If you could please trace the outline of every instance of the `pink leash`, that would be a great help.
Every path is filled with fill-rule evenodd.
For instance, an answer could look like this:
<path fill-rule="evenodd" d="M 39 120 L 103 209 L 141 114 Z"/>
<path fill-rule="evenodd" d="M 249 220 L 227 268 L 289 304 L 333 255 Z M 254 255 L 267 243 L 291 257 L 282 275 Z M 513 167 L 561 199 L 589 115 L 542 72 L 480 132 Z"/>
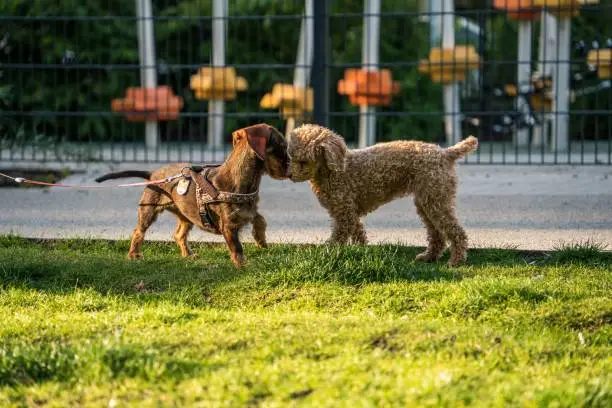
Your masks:
<path fill-rule="evenodd" d="M 175 179 L 183 176 L 183 174 L 178 174 L 162 179 L 144 182 L 130 183 L 115 185 L 72 185 L 57 183 L 50 183 L 39 181 L 31 180 L 19 177 L 12 177 L 0 172 L 0 176 L 7 178 L 19 184 L 28 184 L 55 187 L 86 189 L 114 188 L 119 187 L 131 187 L 153 185 L 168 183 Z"/>

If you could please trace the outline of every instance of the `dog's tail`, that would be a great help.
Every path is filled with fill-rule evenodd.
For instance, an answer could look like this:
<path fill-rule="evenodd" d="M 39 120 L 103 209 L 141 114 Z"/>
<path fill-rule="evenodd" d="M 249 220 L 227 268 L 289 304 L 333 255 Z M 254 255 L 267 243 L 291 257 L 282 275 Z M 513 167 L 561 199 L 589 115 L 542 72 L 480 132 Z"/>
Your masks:
<path fill-rule="evenodd" d="M 446 149 L 445 150 L 446 157 L 456 160 L 473 151 L 477 149 L 478 145 L 478 139 L 473 136 L 469 136 L 469 137 Z"/>
<path fill-rule="evenodd" d="M 128 178 L 132 177 L 139 178 L 143 178 L 150 181 L 151 172 L 145 171 L 131 170 L 127 170 L 129 171 L 124 171 L 106 174 L 95 179 L 95 181 L 99 183 L 103 182 L 107 180 L 122 178 Z"/>

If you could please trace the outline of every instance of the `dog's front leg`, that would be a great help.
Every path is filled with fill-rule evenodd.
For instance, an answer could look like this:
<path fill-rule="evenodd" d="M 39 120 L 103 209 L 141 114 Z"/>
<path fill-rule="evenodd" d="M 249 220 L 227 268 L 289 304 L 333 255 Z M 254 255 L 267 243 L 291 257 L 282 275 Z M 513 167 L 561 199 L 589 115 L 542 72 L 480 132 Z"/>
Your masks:
<path fill-rule="evenodd" d="M 346 244 L 352 235 L 356 225 L 356 220 L 348 214 L 341 214 L 343 215 L 332 216 L 333 220 L 332 233 L 330 237 L 327 241 L 327 243 L 336 244 Z"/>
<path fill-rule="evenodd" d="M 360 219 L 356 224 L 354 229 L 352 233 L 352 237 L 351 239 L 353 244 L 362 245 L 368 244 L 367 243 L 367 237 L 363 223 Z"/>
<path fill-rule="evenodd" d="M 267 248 L 266 235 L 266 228 L 267 224 L 265 218 L 261 214 L 257 213 L 254 218 L 252 222 L 252 234 L 254 239 L 257 246 L 261 248 Z"/>
<path fill-rule="evenodd" d="M 230 256 L 233 263 L 238 267 L 243 266 L 246 262 L 242 246 L 239 240 L 238 232 L 238 228 L 222 227 L 222 234 L 228 246 L 230 252 Z"/>

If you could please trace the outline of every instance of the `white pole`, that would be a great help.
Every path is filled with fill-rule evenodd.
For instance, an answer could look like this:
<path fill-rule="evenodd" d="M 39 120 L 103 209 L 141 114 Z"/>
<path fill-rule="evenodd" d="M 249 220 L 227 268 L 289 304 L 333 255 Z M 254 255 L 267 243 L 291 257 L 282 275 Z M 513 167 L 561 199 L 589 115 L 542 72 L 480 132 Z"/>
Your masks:
<path fill-rule="evenodd" d="M 551 61 L 557 60 L 557 20 L 549 13 L 543 10 L 541 14 L 541 22 L 538 55 L 538 66 L 537 71 L 543 76 L 548 76 L 552 75 L 552 69 L 553 65 Z M 547 140 L 550 116 L 545 113 L 541 115 L 542 121 L 542 125 L 534 128 L 532 143 L 533 146 L 547 145 Z"/>
<path fill-rule="evenodd" d="M 519 21 L 518 42 L 517 75 L 517 90 L 521 93 L 529 91 L 530 87 L 531 65 L 531 52 L 532 30 L 532 24 L 530 20 L 526 21 Z M 529 133 L 529 129 L 523 128 L 516 130 L 515 144 L 520 147 L 528 146 Z M 518 112 L 524 113 L 528 110 L 527 102 L 522 97 L 517 99 L 516 107 Z"/>
<path fill-rule="evenodd" d="M 553 102 L 553 127 L 552 127 L 554 142 L 551 147 L 553 151 L 560 152 L 567 152 L 569 148 L 569 108 L 570 86 L 570 62 L 571 18 L 567 17 L 558 19 L 559 35 L 558 62 L 556 68 L 553 72 L 553 91 L 554 95 Z"/>
<path fill-rule="evenodd" d="M 364 0 L 364 27 L 362 43 L 362 62 L 364 70 L 373 71 L 378 71 L 379 57 L 380 23 L 380 15 L 381 5 L 380 0 Z M 376 142 L 376 124 L 375 107 L 366 105 L 360 105 L 359 145 L 359 147 L 364 147 L 372 145 Z"/>
<path fill-rule="evenodd" d="M 310 77 L 313 60 L 314 26 L 314 22 L 313 18 L 314 12 L 314 5 L 313 0 L 305 0 L 305 13 L 301 23 L 301 27 L 294 76 L 293 84 L 297 88 L 307 89 L 310 82 Z M 287 136 L 293 130 L 296 125 L 295 118 L 288 118 L 286 125 L 286 132 Z"/>
<path fill-rule="evenodd" d="M 227 0 L 214 0 L 213 5 L 212 38 L 212 53 L 213 55 L 212 66 L 221 68 L 225 66 L 226 36 L 227 31 L 226 27 L 228 12 Z M 208 130 L 208 145 L 214 148 L 222 147 L 224 142 L 223 138 L 224 130 L 224 116 L 225 108 L 223 100 L 209 100 L 209 107 Z"/>
<path fill-rule="evenodd" d="M 155 58 L 155 48 L 151 0 L 136 0 L 137 24 L 140 64 L 141 86 L 153 93 L 157 85 Z M 146 147 L 152 149 L 157 148 L 159 141 L 157 121 L 147 121 L 145 124 L 145 139 Z"/>
<path fill-rule="evenodd" d="M 456 82 L 444 85 L 444 107 L 445 113 L 444 120 L 447 145 L 451 145 L 462 139 L 461 130 L 460 104 L 459 97 L 459 84 Z M 454 6 L 454 0 L 443 0 L 442 11 L 442 49 L 454 49 L 455 45 Z"/>
<path fill-rule="evenodd" d="M 429 2 L 429 11 L 431 15 L 430 20 L 430 48 L 437 47 L 441 40 L 442 34 L 442 5 L 440 0 L 434 0 Z"/>

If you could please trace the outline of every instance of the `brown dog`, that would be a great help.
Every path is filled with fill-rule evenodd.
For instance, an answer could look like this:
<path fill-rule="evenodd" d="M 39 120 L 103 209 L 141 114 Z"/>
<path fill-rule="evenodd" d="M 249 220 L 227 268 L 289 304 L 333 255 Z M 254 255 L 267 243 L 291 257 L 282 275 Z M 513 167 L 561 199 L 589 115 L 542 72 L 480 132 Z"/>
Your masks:
<path fill-rule="evenodd" d="M 258 124 L 233 132 L 233 149 L 222 165 L 206 168 L 204 171 L 206 179 L 202 179 L 184 163 L 171 164 L 151 172 L 141 171 L 126 171 L 107 174 L 96 179 L 97 182 L 126 177 L 140 177 L 150 180 L 160 180 L 183 173 L 189 177 L 180 177 L 170 182 L 146 187 L 141 197 L 138 214 L 138 225 L 133 231 L 128 258 L 133 259 L 142 257 L 141 248 L 146 231 L 162 211 L 168 210 L 177 216 L 177 226 L 174 237 L 184 258 L 193 254 L 187 242 L 187 236 L 194 225 L 213 233 L 223 235 L 228 246 L 233 264 L 242 266 L 246 261 L 238 234 L 241 228 L 250 223 L 253 227 L 252 231 L 256 244 L 260 247 L 266 247 L 265 229 L 266 222 L 263 216 L 257 212 L 258 191 L 262 175 L 267 174 L 276 179 L 282 179 L 288 176 L 288 164 L 287 145 L 281 133 L 273 127 L 266 124 Z M 222 194 L 215 200 L 210 196 L 216 191 Z M 209 201 L 204 204 L 201 197 L 206 197 Z M 212 185 L 212 192 L 205 189 Z M 232 200 L 237 196 L 238 202 Z"/>

